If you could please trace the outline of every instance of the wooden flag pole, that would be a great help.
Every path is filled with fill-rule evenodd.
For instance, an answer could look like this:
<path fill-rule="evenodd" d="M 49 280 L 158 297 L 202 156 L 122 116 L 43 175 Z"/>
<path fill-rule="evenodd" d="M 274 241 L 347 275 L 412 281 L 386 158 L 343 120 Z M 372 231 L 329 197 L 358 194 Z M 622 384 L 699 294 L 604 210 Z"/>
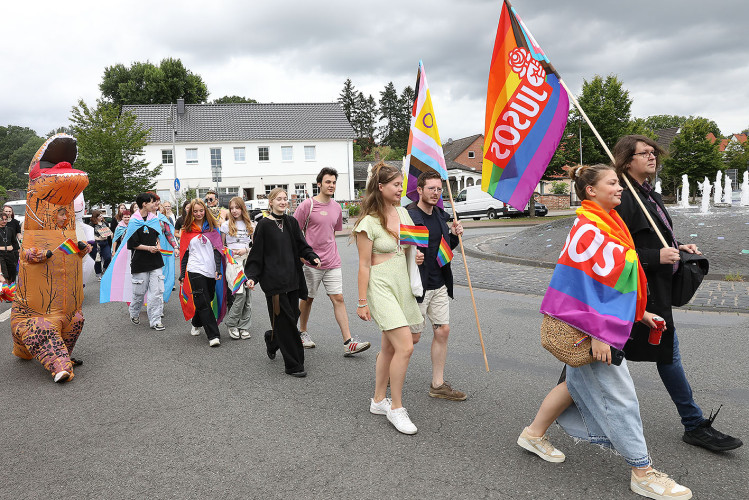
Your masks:
<path fill-rule="evenodd" d="M 470 293 L 472 301 L 473 309 L 477 325 L 479 337 L 485 364 L 486 372 L 490 371 L 487 358 L 482 332 L 478 315 L 477 308 L 472 286 L 462 239 L 462 235 L 458 235 L 459 243 L 460 247 Z M 453 217 L 455 221 L 459 221 L 458 215 L 454 204 L 449 177 L 446 181 L 450 201 L 453 212 Z"/>
<path fill-rule="evenodd" d="M 613 165 L 615 162 L 613 155 L 606 144 L 601 137 L 578 102 L 565 83 L 557 73 L 561 85 L 565 90 L 572 101 L 585 120 L 611 160 Z M 632 192 L 639 205 L 651 226 L 655 231 L 665 249 L 671 247 L 666 241 L 662 234 L 654 222 L 650 214 L 639 196 L 637 196 L 636 192 L 626 174 L 622 176 L 622 177 L 628 187 Z"/>

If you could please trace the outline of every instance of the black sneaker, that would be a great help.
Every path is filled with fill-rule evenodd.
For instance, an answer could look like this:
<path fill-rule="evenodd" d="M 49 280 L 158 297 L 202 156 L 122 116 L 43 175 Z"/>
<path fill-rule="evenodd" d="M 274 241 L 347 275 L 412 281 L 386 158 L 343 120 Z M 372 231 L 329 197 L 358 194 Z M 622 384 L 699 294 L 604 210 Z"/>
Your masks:
<path fill-rule="evenodd" d="M 702 447 L 710 451 L 719 452 L 731 450 L 741 447 L 743 443 L 740 439 L 724 434 L 712 427 L 712 424 L 721 408 L 722 404 L 713 416 L 712 411 L 710 417 L 696 428 L 690 431 L 685 431 L 682 439 L 686 443 Z"/>
<path fill-rule="evenodd" d="M 264 337 L 265 338 L 267 357 L 268 355 L 269 359 L 274 360 L 276 356 L 276 352 L 277 348 L 272 348 L 270 345 L 272 333 L 272 330 L 269 330 L 265 332 Z"/>
<path fill-rule="evenodd" d="M 131 317 L 131 322 L 136 325 L 140 324 L 139 323 L 139 318 L 137 317 Z"/>

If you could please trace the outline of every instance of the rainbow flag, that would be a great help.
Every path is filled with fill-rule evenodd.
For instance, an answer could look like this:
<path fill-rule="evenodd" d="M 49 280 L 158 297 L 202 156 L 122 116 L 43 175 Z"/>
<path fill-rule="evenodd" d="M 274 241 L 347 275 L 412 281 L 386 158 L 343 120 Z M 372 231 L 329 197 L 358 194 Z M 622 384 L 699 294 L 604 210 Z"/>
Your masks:
<path fill-rule="evenodd" d="M 556 150 L 566 125 L 569 111 L 569 96 L 561 86 L 559 77 L 549 60 L 512 7 L 503 2 L 490 68 L 487 92 L 485 124 L 484 155 L 482 171 L 482 189 L 495 198 L 508 203 L 519 211 L 523 211 Z"/>
<path fill-rule="evenodd" d="M 443 236 L 440 243 L 437 253 L 437 261 L 440 267 L 442 267 L 452 261 L 453 253 L 449 245 Z"/>
<path fill-rule="evenodd" d="M 237 263 L 236 259 L 233 256 L 233 254 L 230 248 L 226 247 L 224 249 L 224 253 L 226 257 L 228 263 L 236 265 Z"/>
<path fill-rule="evenodd" d="M 160 254 L 163 256 L 172 256 L 173 254 L 173 250 L 169 250 L 162 248 L 160 248 Z"/>
<path fill-rule="evenodd" d="M 414 245 L 420 247 L 428 247 L 429 232 L 426 226 L 415 226 L 400 224 L 400 243 L 403 244 Z"/>
<path fill-rule="evenodd" d="M 584 200 L 558 260 L 552 278 L 541 305 L 540 311 L 575 327 L 588 335 L 621 350 L 629 338 L 633 324 L 642 318 L 647 300 L 646 278 L 639 262 L 632 238 L 627 227 L 615 211 L 607 213 L 592 201 Z"/>
<path fill-rule="evenodd" d="M 16 289 L 16 283 L 14 282 L 10 284 L 4 283 L 0 284 L 0 300 L 7 302 L 13 302 L 15 297 Z"/>
<path fill-rule="evenodd" d="M 412 201 L 418 201 L 417 180 L 420 174 L 426 171 L 434 170 L 439 173 L 442 179 L 447 179 L 447 171 L 431 98 L 424 69 L 423 63 L 419 61 L 415 91 L 416 97 L 412 107 L 407 154 L 408 171 L 404 173 L 404 183 L 403 196 Z M 437 205 L 442 207 L 442 198 Z M 403 204 L 408 204 L 405 199 Z"/>
<path fill-rule="evenodd" d="M 80 252 L 76 241 L 70 238 L 67 239 L 55 249 L 59 250 L 65 254 L 69 255 Z"/>
<path fill-rule="evenodd" d="M 242 269 L 240 269 L 236 277 L 231 285 L 232 294 L 236 294 L 247 280 L 247 279 Z"/>

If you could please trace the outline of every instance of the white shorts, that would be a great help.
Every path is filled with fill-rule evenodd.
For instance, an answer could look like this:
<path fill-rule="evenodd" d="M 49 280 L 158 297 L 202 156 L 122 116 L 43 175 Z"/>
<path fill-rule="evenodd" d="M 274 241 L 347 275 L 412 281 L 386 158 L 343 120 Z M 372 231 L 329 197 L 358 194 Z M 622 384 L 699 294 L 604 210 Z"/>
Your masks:
<path fill-rule="evenodd" d="M 309 298 L 315 298 L 317 289 L 322 281 L 325 289 L 328 295 L 335 295 L 343 293 L 342 280 L 342 273 L 341 268 L 327 269 L 319 269 L 304 265 L 303 270 L 308 291 Z"/>
<path fill-rule="evenodd" d="M 434 328 L 449 324 L 449 298 L 446 286 L 444 285 L 438 289 L 426 291 L 423 300 L 419 305 L 422 316 L 424 316 L 424 321 L 419 324 L 410 326 L 412 333 L 421 333 L 425 329 L 427 317 Z"/>

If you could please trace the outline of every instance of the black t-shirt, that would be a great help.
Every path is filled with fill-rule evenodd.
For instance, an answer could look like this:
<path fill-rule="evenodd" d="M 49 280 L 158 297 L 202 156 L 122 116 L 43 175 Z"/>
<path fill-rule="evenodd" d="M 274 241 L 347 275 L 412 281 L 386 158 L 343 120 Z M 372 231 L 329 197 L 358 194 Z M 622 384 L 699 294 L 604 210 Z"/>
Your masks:
<path fill-rule="evenodd" d="M 159 252 L 154 253 L 144 250 L 136 250 L 135 248 L 140 245 L 152 246 L 156 246 L 158 239 L 159 233 L 155 230 L 146 226 L 137 229 L 127 242 L 127 248 L 132 250 L 131 269 L 132 274 L 144 272 L 149 272 L 164 266 L 163 259 Z"/>
<path fill-rule="evenodd" d="M 14 252 L 19 250 L 18 236 L 21 232 L 21 226 L 19 221 L 15 219 L 10 219 L 6 225 L 6 233 L 13 247 Z"/>
<path fill-rule="evenodd" d="M 177 218 L 174 225 L 175 231 L 180 231 L 184 223 L 183 216 L 181 216 Z"/>
<path fill-rule="evenodd" d="M 420 248 L 421 251 L 425 253 L 424 265 L 426 266 L 427 275 L 426 282 L 426 290 L 433 290 L 441 288 L 445 283 L 441 269 L 437 261 L 437 255 L 442 236 L 442 223 L 438 211 L 434 210 L 431 215 L 425 213 L 419 209 L 422 213 L 423 221 L 429 232 L 429 239 L 428 248 Z"/>

